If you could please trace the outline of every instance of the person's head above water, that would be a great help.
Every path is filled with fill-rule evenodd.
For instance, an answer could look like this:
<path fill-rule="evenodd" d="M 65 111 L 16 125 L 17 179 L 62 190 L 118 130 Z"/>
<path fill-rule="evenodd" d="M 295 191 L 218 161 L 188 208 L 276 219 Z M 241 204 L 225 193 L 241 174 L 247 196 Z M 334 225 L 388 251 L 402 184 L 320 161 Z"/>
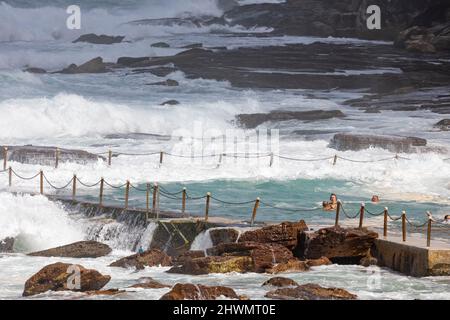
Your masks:
<path fill-rule="evenodd" d="M 334 203 L 337 202 L 337 195 L 333 193 L 333 194 L 330 195 L 330 201 Z"/>
<path fill-rule="evenodd" d="M 375 195 L 373 195 L 371 201 L 375 203 L 379 202 L 380 200 L 379 201 L 379 196 Z"/>
<path fill-rule="evenodd" d="M 446 215 L 444 218 L 445 222 L 446 221 L 450 220 L 450 215 Z"/>

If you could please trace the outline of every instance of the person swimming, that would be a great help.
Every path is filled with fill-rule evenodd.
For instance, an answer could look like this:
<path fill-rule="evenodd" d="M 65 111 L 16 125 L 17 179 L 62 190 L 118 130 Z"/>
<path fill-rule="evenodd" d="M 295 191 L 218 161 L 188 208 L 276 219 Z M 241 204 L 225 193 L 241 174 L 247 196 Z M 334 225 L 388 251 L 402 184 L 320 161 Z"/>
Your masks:
<path fill-rule="evenodd" d="M 337 206 L 337 195 L 333 193 L 333 194 L 330 195 L 330 198 L 328 202 L 326 201 L 323 202 L 323 208 L 325 211 L 329 211 L 336 210 Z"/>
<path fill-rule="evenodd" d="M 448 224 L 450 224 L 450 215 L 446 215 L 444 218 L 443 223 Z"/>
<path fill-rule="evenodd" d="M 378 203 L 380 200 L 378 195 L 373 195 L 371 201 L 373 203 Z"/>

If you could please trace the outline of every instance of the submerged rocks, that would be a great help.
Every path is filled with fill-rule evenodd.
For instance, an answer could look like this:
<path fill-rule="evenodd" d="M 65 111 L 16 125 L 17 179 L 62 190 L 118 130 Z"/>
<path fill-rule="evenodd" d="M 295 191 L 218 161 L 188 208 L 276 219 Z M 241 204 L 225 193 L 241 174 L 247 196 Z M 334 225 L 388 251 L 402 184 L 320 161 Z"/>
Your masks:
<path fill-rule="evenodd" d="M 269 121 L 274 122 L 287 121 L 291 120 L 306 121 L 312 121 L 325 120 L 335 118 L 342 118 L 346 116 L 339 110 L 314 110 L 312 111 L 273 111 L 266 114 L 262 113 L 250 114 L 241 114 L 237 115 L 237 122 L 242 126 L 250 129 L 255 128 L 264 123 Z"/>
<path fill-rule="evenodd" d="M 443 119 L 434 125 L 434 127 L 439 129 L 443 131 L 450 131 L 450 119 Z"/>
<path fill-rule="evenodd" d="M 214 246 L 218 245 L 222 243 L 234 243 L 238 240 L 240 232 L 235 229 L 231 228 L 221 228 L 219 229 L 211 229 L 209 232 L 210 237 L 213 245 Z"/>
<path fill-rule="evenodd" d="M 177 100 L 168 100 L 160 104 L 162 106 L 173 106 L 178 105 L 181 103 Z"/>
<path fill-rule="evenodd" d="M 6 238 L 0 241 L 0 253 L 12 253 L 14 249 L 15 238 L 9 237 Z"/>
<path fill-rule="evenodd" d="M 102 288 L 110 281 L 111 277 L 107 275 L 103 275 L 95 270 L 86 269 L 82 266 L 63 263 L 57 263 L 46 266 L 26 281 L 23 296 L 29 296 L 51 291 L 79 291 L 83 292 L 100 290 Z M 77 286 L 77 279 L 72 279 L 77 271 L 80 271 L 79 286 Z"/>
<path fill-rule="evenodd" d="M 52 257 L 60 257 L 83 258 L 96 258 L 108 255 L 112 250 L 108 245 L 104 244 L 94 241 L 81 241 L 75 243 L 46 250 L 32 253 L 28 254 L 29 256 Z"/>
<path fill-rule="evenodd" d="M 170 48 L 170 45 L 164 42 L 159 42 L 151 44 L 151 47 L 158 48 Z"/>
<path fill-rule="evenodd" d="M 146 267 L 161 266 L 172 266 L 172 259 L 166 254 L 160 250 L 156 249 L 152 249 L 141 253 L 135 254 L 118 260 L 110 264 L 111 267 L 134 268 L 138 270 L 142 270 Z"/>
<path fill-rule="evenodd" d="M 98 35 L 91 33 L 89 34 L 85 34 L 80 36 L 80 37 L 73 41 L 73 43 L 83 42 L 87 43 L 96 44 L 109 45 L 117 43 L 121 43 L 125 37 L 123 36 L 114 36 L 102 35 Z"/>
<path fill-rule="evenodd" d="M 156 289 L 171 288 L 172 286 L 164 284 L 163 284 L 160 282 L 149 277 L 145 277 L 138 280 L 139 282 L 129 287 L 132 288 L 151 289 Z"/>
<path fill-rule="evenodd" d="M 420 147 L 424 147 L 428 144 L 426 139 L 414 137 L 401 137 L 395 136 L 373 135 L 339 133 L 334 136 L 329 145 L 329 147 L 342 151 L 358 151 L 370 148 L 379 148 L 386 149 L 392 152 L 399 153 L 407 153 L 416 151 Z"/>
<path fill-rule="evenodd" d="M 305 222 L 302 220 L 296 223 L 288 222 L 284 222 L 278 225 L 273 225 L 261 228 L 256 230 L 248 231 L 242 234 L 239 239 L 239 242 L 244 242 L 273 243 L 279 244 L 284 246 L 291 250 L 295 248 L 297 244 L 298 237 L 301 232 L 309 230 Z"/>
<path fill-rule="evenodd" d="M 190 284 L 182 284 L 178 283 L 173 287 L 171 291 L 161 297 L 160 300 L 215 300 L 220 297 L 231 299 L 239 299 L 239 297 L 233 289 L 227 287 L 219 286 L 212 286 L 210 287 L 202 285 Z"/>
<path fill-rule="evenodd" d="M 108 65 L 103 62 L 103 58 L 99 57 L 97 57 L 79 66 L 75 65 L 77 64 L 72 64 L 68 67 L 60 71 L 59 71 L 55 73 L 70 74 L 74 74 L 95 73 L 103 73 L 108 72 L 107 66 Z"/>
<path fill-rule="evenodd" d="M 299 284 L 295 281 L 291 279 L 282 277 L 274 277 L 264 282 L 262 286 L 267 286 L 284 287 L 288 287 L 293 286 L 297 287 L 298 285 Z"/>
<path fill-rule="evenodd" d="M 325 288 L 320 286 L 316 284 L 304 284 L 306 285 L 301 285 L 294 288 L 283 288 L 268 292 L 266 295 L 267 298 L 283 300 L 353 300 L 357 299 L 357 296 L 351 293 L 346 290 L 338 288 Z"/>
<path fill-rule="evenodd" d="M 169 79 L 160 82 L 150 83 L 146 85 L 157 86 L 165 86 L 172 87 L 179 86 L 179 82 L 175 80 Z"/>
<path fill-rule="evenodd" d="M 378 237 L 377 233 L 368 230 L 364 228 L 360 229 L 346 228 L 337 228 L 332 227 L 321 229 L 312 233 L 303 233 L 299 242 L 299 245 L 295 255 L 309 259 L 318 259 L 322 257 L 326 257 L 334 263 L 349 264 L 358 264 L 361 259 L 366 256 L 375 241 Z"/>
<path fill-rule="evenodd" d="M 117 65 L 123 66 L 126 67 L 132 67 L 141 63 L 144 63 L 150 61 L 150 58 L 148 57 L 120 57 L 117 61 Z"/>
<path fill-rule="evenodd" d="M 55 165 L 56 147 L 34 146 L 28 145 L 24 146 L 0 146 L 0 150 L 2 150 L 6 147 L 8 148 L 8 161 L 12 161 L 27 164 L 54 166 Z M 97 155 L 82 150 L 62 149 L 58 149 L 60 163 L 65 162 L 71 162 L 81 164 L 86 164 L 96 162 L 102 158 Z M 0 159 L 3 159 L 3 152 L 0 152 Z"/>

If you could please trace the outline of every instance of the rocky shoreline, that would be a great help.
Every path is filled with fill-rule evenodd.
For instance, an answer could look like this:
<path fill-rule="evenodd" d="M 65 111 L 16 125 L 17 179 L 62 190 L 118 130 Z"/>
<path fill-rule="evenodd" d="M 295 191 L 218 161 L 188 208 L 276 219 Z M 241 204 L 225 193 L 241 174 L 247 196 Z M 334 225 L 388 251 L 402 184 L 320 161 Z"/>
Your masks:
<path fill-rule="evenodd" d="M 234 237 L 233 227 L 216 229 L 211 230 L 211 238 L 216 240 L 215 245 L 206 251 L 185 251 L 153 249 L 122 258 L 110 264 L 109 268 L 122 268 L 140 271 L 150 267 L 168 267 L 167 272 L 195 276 L 218 273 L 260 273 L 271 274 L 308 272 L 312 268 L 333 263 L 344 264 L 364 264 L 365 259 L 372 259 L 370 251 L 378 234 L 365 229 L 327 228 L 311 232 L 303 220 L 296 223 L 287 222 L 276 225 L 270 225 L 244 232 L 238 238 Z M 127 289 L 104 289 L 112 277 L 100 273 L 95 270 L 89 270 L 80 265 L 54 263 L 44 267 L 29 279 L 25 284 L 23 295 L 27 297 L 51 291 L 73 291 L 82 292 L 88 295 L 112 295 L 125 294 L 127 290 L 140 289 L 148 290 L 168 288 L 168 292 L 161 296 L 162 300 L 211 300 L 222 298 L 247 300 L 248 297 L 237 295 L 233 288 L 218 286 L 209 286 L 177 283 L 173 287 L 150 278 L 141 278 L 138 282 Z M 269 289 L 265 297 L 272 299 L 293 299 L 308 300 L 337 299 L 357 299 L 356 295 L 339 288 L 325 288 L 311 283 L 300 285 L 291 279 L 277 276 L 260 285 Z M 111 250 L 107 245 L 92 241 L 76 243 L 31 254 L 29 256 L 62 257 L 70 257 L 78 259 L 82 257 L 100 257 L 108 254 Z M 81 285 L 77 287 L 70 287 L 74 265 L 79 271 Z M 174 253 L 169 256 L 169 251 Z"/>

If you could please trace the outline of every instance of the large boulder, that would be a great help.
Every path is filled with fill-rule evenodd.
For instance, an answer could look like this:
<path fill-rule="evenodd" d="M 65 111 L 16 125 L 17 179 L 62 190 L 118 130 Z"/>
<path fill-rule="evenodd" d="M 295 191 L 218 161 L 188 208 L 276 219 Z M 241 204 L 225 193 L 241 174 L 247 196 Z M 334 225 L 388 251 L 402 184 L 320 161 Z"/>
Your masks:
<path fill-rule="evenodd" d="M 0 241 L 0 253 L 9 253 L 13 252 L 14 248 L 15 239 L 11 237 L 8 237 Z"/>
<path fill-rule="evenodd" d="M 170 45 L 164 42 L 159 42 L 151 44 L 151 47 L 158 48 L 170 48 Z"/>
<path fill-rule="evenodd" d="M 357 296 L 343 289 L 337 288 L 325 288 L 320 286 L 316 284 L 306 284 L 291 288 L 283 288 L 268 292 L 266 295 L 267 298 L 283 300 L 353 300 L 357 299 Z"/>
<path fill-rule="evenodd" d="M 439 129 L 443 131 L 450 131 L 450 119 L 443 119 L 434 125 L 434 127 Z"/>
<path fill-rule="evenodd" d="M 102 35 L 98 35 L 91 33 L 89 34 L 85 34 L 80 36 L 80 37 L 73 41 L 73 43 L 83 42 L 87 43 L 96 44 L 109 45 L 117 43 L 121 43 L 124 39 L 126 37 L 122 36 L 114 36 Z"/>
<path fill-rule="evenodd" d="M 240 232 L 235 229 L 231 228 L 219 228 L 217 229 L 211 229 L 209 232 L 210 237 L 213 245 L 214 246 L 218 245 L 222 243 L 234 243 L 238 240 Z"/>
<path fill-rule="evenodd" d="M 325 120 L 335 118 L 342 118 L 346 116 L 339 110 L 323 110 L 301 111 L 287 111 L 277 110 L 269 113 L 241 114 L 237 115 L 236 118 L 239 125 L 246 128 L 251 129 L 255 128 L 264 123 L 269 121 L 273 122 L 277 122 L 293 120 L 302 121 L 312 121 Z"/>
<path fill-rule="evenodd" d="M 97 57 L 79 66 L 75 64 L 71 64 L 66 68 L 60 71 L 59 71 L 55 73 L 69 74 L 102 73 L 108 72 L 107 64 L 103 62 L 103 58 L 99 57 Z"/>
<path fill-rule="evenodd" d="M 169 79 L 160 82 L 150 83 L 146 85 L 157 86 L 165 86 L 172 87 L 179 86 L 179 82 L 175 80 Z"/>
<path fill-rule="evenodd" d="M 54 257 L 59 257 L 82 258 L 96 258 L 108 255 L 112 250 L 108 245 L 94 241 L 81 241 L 75 243 L 46 250 L 37 252 L 30 253 L 29 256 Z"/>
<path fill-rule="evenodd" d="M 202 258 L 206 257 L 205 251 L 201 250 L 190 250 L 186 252 L 185 252 L 173 260 L 175 266 L 176 265 L 183 264 L 186 260 L 191 259 Z"/>
<path fill-rule="evenodd" d="M 299 284 L 295 281 L 291 279 L 282 277 L 274 277 L 264 282 L 262 286 L 267 286 L 284 287 L 288 287 L 292 286 L 297 287 L 298 285 Z"/>
<path fill-rule="evenodd" d="M 100 290 L 102 288 L 110 281 L 111 277 L 107 275 L 103 275 L 95 270 L 86 269 L 82 266 L 63 263 L 57 263 L 46 266 L 26 281 L 23 296 L 30 296 L 50 291 L 79 291 L 83 292 Z M 79 288 L 77 285 L 76 272 L 80 271 Z"/>
<path fill-rule="evenodd" d="M 240 299 L 233 289 L 227 287 L 219 286 L 214 286 L 210 287 L 202 285 L 190 284 L 182 284 L 178 283 L 173 287 L 171 291 L 161 297 L 160 300 L 215 300 L 218 298 L 222 297 L 230 299 Z"/>
<path fill-rule="evenodd" d="M 301 272 L 305 272 L 309 270 L 309 266 L 306 261 L 301 261 L 297 259 L 290 259 L 289 261 L 275 264 L 271 268 L 266 270 L 266 272 L 271 274 L 288 273 L 296 272 L 297 273 Z"/>
<path fill-rule="evenodd" d="M 247 241 L 262 243 L 274 243 L 282 245 L 292 250 L 297 246 L 298 236 L 301 232 L 309 230 L 305 222 L 302 220 L 296 223 L 288 222 L 284 222 L 277 225 L 273 225 L 250 231 L 243 233 L 239 238 L 239 242 L 249 242 Z"/>
<path fill-rule="evenodd" d="M 418 151 L 420 147 L 424 147 L 428 144 L 426 139 L 414 137 L 402 137 L 396 136 L 374 135 L 338 133 L 333 138 L 330 143 L 329 147 L 333 148 L 340 151 L 359 151 L 373 147 L 385 149 L 395 153 L 406 153 Z"/>
<path fill-rule="evenodd" d="M 172 268 L 167 272 L 171 273 L 197 275 L 201 275 L 213 273 L 228 273 L 232 272 L 243 273 L 250 272 L 255 268 L 251 257 L 245 256 L 208 256 L 208 257 L 188 259 L 184 260 L 181 264 Z"/>
<path fill-rule="evenodd" d="M 299 242 L 299 246 L 295 249 L 296 256 L 311 259 L 318 259 L 322 257 L 326 257 L 334 263 L 349 264 L 358 264 L 363 257 L 366 257 L 370 249 L 378 237 L 378 233 L 370 231 L 365 228 L 337 228 L 332 227 L 321 229 L 312 233 L 302 233 Z"/>
<path fill-rule="evenodd" d="M 110 264 L 111 267 L 134 268 L 138 270 L 142 270 L 146 267 L 161 266 L 172 266 L 172 259 L 167 254 L 160 250 L 156 249 L 152 249 L 145 252 L 132 255 L 118 260 Z"/>

